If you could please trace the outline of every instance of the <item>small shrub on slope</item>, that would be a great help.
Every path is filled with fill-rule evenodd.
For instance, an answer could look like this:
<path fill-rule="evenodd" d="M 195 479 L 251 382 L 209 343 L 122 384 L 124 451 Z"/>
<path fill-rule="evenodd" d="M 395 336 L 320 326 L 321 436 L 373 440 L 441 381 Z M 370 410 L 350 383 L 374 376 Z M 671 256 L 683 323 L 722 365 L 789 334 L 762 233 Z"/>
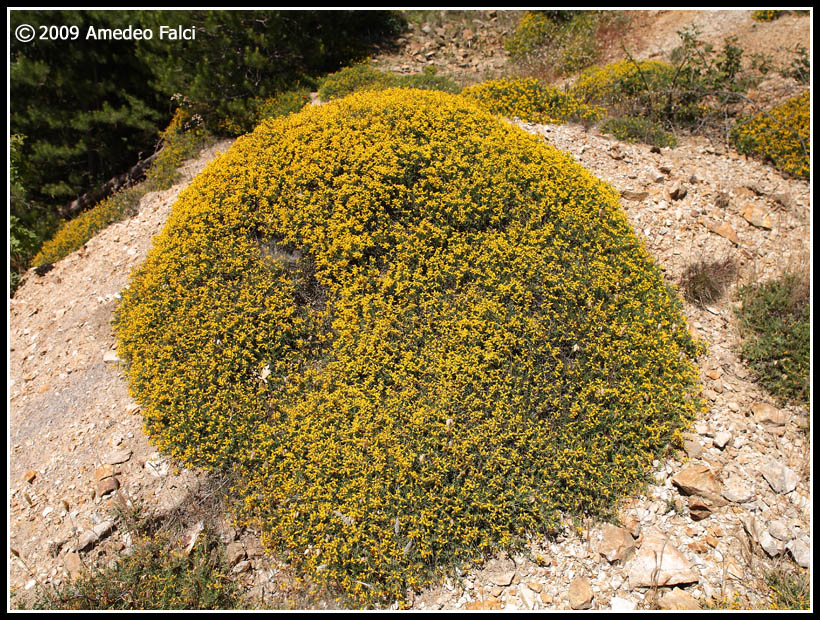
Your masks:
<path fill-rule="evenodd" d="M 605 134 L 609 134 L 625 142 L 632 143 L 638 142 L 658 147 L 673 147 L 677 145 L 677 140 L 675 136 L 665 131 L 660 124 L 643 118 L 626 117 L 609 119 L 601 125 L 600 131 Z"/>
<path fill-rule="evenodd" d="M 504 78 L 478 84 L 467 88 L 462 92 L 464 96 L 474 100 L 492 113 L 511 118 L 518 118 L 526 122 L 537 123 L 562 123 L 567 121 L 592 122 L 599 120 L 603 114 L 601 109 L 587 105 L 575 97 L 549 85 L 545 86 L 535 78 Z"/>
<path fill-rule="evenodd" d="M 512 59 L 542 74 L 557 76 L 573 73 L 591 65 L 598 59 L 602 48 L 602 41 L 610 36 L 611 31 L 623 30 L 623 17 L 619 12 L 607 11 L 564 10 L 549 10 L 545 11 L 529 11 L 524 14 L 514 32 L 504 43 Z"/>
<path fill-rule="evenodd" d="M 741 354 L 758 377 L 761 384 L 771 393 L 783 399 L 796 401 L 807 405 L 810 401 L 810 383 L 809 379 L 810 357 L 810 286 L 807 274 L 787 274 L 780 278 L 744 288 L 740 291 L 742 306 L 738 313 L 739 326 L 744 339 Z"/>
<path fill-rule="evenodd" d="M 678 300 L 627 223 L 615 191 L 580 167 L 572 158 L 460 97 L 431 91 L 400 89 L 356 95 L 263 124 L 211 164 L 180 197 L 162 235 L 124 293 L 116 318 L 120 353 L 127 362 L 132 393 L 144 407 L 146 428 L 157 446 L 188 464 L 209 468 L 233 467 L 240 479 L 241 519 L 261 527 L 265 546 L 288 557 L 296 569 L 343 594 L 345 603 L 360 606 L 402 600 L 407 590 L 432 583 L 455 564 L 520 546 L 526 535 L 551 532 L 561 511 L 609 514 L 615 501 L 642 483 L 653 460 L 676 440 L 699 406 L 697 375 L 691 359 L 700 350 L 687 331 Z"/>
<path fill-rule="evenodd" d="M 762 112 L 750 120 L 739 122 L 732 131 L 731 138 L 737 150 L 742 154 L 757 155 L 771 162 L 781 170 L 798 177 L 808 178 L 810 170 L 810 91 L 806 92 L 767 112 Z"/>
<path fill-rule="evenodd" d="M 39 589 L 33 605 L 33 609 L 86 610 L 174 610 L 197 609 L 231 609 L 241 606 L 242 602 L 234 580 L 230 578 L 224 552 L 215 536 L 204 534 L 188 554 L 166 534 L 160 533 L 153 536 L 141 536 L 136 540 L 129 553 L 119 556 L 115 564 L 103 569 L 95 569 L 63 584 L 56 590 Z"/>
<path fill-rule="evenodd" d="M 345 68 L 326 77 L 319 88 L 319 96 L 324 101 L 328 101 L 346 96 L 353 93 L 368 90 L 381 90 L 398 87 L 409 88 L 416 88 L 424 90 L 437 90 L 445 92 L 456 93 L 460 91 L 459 85 L 446 77 L 437 75 L 435 67 L 428 66 L 420 73 L 404 75 L 382 71 L 365 62 Z"/>
<path fill-rule="evenodd" d="M 158 156 L 149 169 L 143 182 L 137 185 L 126 188 L 110 196 L 78 216 L 64 223 L 50 240 L 46 241 L 32 260 L 32 266 L 39 267 L 56 262 L 79 248 L 105 227 L 130 215 L 143 196 L 149 192 L 169 188 L 175 181 L 178 173 L 177 169 L 185 159 L 194 155 L 207 139 L 206 135 L 194 125 L 189 126 L 189 118 L 185 112 L 178 110 L 168 127 L 161 135 L 165 143 L 165 147 Z"/>

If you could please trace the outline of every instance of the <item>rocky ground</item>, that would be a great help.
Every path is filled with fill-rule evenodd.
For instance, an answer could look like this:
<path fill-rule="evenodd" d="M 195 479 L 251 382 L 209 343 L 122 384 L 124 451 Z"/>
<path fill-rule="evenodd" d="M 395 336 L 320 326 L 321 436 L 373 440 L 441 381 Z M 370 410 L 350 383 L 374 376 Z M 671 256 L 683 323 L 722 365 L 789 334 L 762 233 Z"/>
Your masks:
<path fill-rule="evenodd" d="M 688 303 L 684 308 L 692 329 L 709 347 L 700 364 L 708 408 L 687 438 L 685 450 L 656 463 L 655 484 L 620 507 L 618 524 L 569 523 L 554 540 L 531 540 L 527 556 L 500 556 L 412 599 L 413 609 L 592 609 L 698 608 L 717 603 L 745 608 L 766 606 L 765 574 L 776 567 L 811 566 L 811 497 L 809 411 L 797 406 L 781 406 L 760 387 L 739 358 L 732 294 L 742 284 L 767 279 L 788 266 L 809 261 L 811 186 L 705 139 L 685 138 L 677 148 L 657 151 L 641 145 L 627 145 L 578 126 L 520 125 L 570 154 L 580 163 L 619 190 L 630 221 L 673 285 L 679 283 L 688 265 L 702 259 L 733 258 L 740 270 L 726 297 L 704 308 Z M 183 166 L 184 179 L 171 189 L 145 196 L 135 218 L 110 226 L 43 276 L 29 274 L 10 303 L 9 453 L 9 574 L 14 600 L 25 600 L 39 586 L 53 587 L 93 566 L 104 566 L 129 548 L 128 517 L 134 505 L 190 538 L 205 525 L 215 529 L 227 545 L 232 570 L 251 596 L 272 606 L 329 607 L 330 601 L 313 597 L 293 580 L 287 567 L 264 555 L 254 532 L 235 529 L 220 507 L 221 482 L 173 465 L 156 452 L 143 434 L 139 408 L 130 397 L 118 363 L 110 323 L 119 294 L 159 233 L 177 195 L 203 166 L 230 145 L 222 141 Z M 481 37 L 484 30 L 503 31 L 507 14 L 481 12 L 473 26 L 420 23 L 405 43 L 404 55 L 382 61 L 417 67 L 454 46 L 452 57 L 473 67 L 504 70 L 499 43 Z M 446 42 L 427 58 L 425 25 Z M 643 33 L 648 54 L 669 32 Z M 662 14 L 656 20 L 677 24 L 680 16 Z M 473 46 L 465 28 L 484 43 Z M 458 49 L 484 49 L 459 56 Z"/>

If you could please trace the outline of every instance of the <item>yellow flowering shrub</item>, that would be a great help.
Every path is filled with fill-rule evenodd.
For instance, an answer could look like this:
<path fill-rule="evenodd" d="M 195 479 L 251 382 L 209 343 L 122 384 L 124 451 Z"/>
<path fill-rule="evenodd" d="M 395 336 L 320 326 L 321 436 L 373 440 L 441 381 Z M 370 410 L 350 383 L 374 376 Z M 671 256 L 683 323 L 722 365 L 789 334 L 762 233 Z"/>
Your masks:
<path fill-rule="evenodd" d="M 98 232 L 112 223 L 128 216 L 137 205 L 142 197 L 149 192 L 169 188 L 175 181 L 178 174 L 177 170 L 184 160 L 194 155 L 207 139 L 207 135 L 202 131 L 196 123 L 192 123 L 189 114 L 178 108 L 168 127 L 160 134 L 165 146 L 147 171 L 145 180 L 138 185 L 127 187 L 113 194 L 71 220 L 66 221 L 56 232 L 52 238 L 45 242 L 32 260 L 32 267 L 40 267 L 56 262 L 82 246 Z"/>
<path fill-rule="evenodd" d="M 492 113 L 511 118 L 518 118 L 526 122 L 548 124 L 562 123 L 567 121 L 592 122 L 599 120 L 604 112 L 599 108 L 587 105 L 571 94 L 566 93 L 551 85 L 544 85 L 535 78 L 503 78 L 482 83 L 463 89 L 462 95 L 474 100 Z"/>
<path fill-rule="evenodd" d="M 569 92 L 582 101 L 606 104 L 615 102 L 622 97 L 635 95 L 639 92 L 660 89 L 670 83 L 675 70 L 671 65 L 658 61 L 646 61 L 634 62 L 627 60 L 621 60 L 607 65 L 590 67 L 581 73 L 572 86 Z"/>
<path fill-rule="evenodd" d="M 456 563 L 478 561 L 497 550 L 520 548 L 527 535 L 553 532 L 561 511 L 608 514 L 616 500 L 643 482 L 653 460 L 675 441 L 700 406 L 698 376 L 692 361 L 700 346 L 690 336 L 677 298 L 630 227 L 613 188 L 593 177 L 567 154 L 497 118 L 464 97 L 433 91 L 395 89 L 357 94 L 262 124 L 207 167 L 180 196 L 164 231 L 123 294 L 114 324 L 134 397 L 143 405 L 147 432 L 158 447 L 189 465 L 233 469 L 242 503 L 239 520 L 262 528 L 264 546 L 287 557 L 298 571 L 340 593 L 343 603 L 362 606 L 402 601 L 407 591 L 433 583 Z"/>
<path fill-rule="evenodd" d="M 752 16 L 755 21 L 762 22 L 766 22 L 773 21 L 781 17 L 787 11 L 777 10 L 754 10 Z"/>
<path fill-rule="evenodd" d="M 771 162 L 780 170 L 799 177 L 808 178 L 810 170 L 810 91 L 805 91 L 800 95 L 795 97 L 769 111 L 762 112 L 750 120 L 740 122 L 733 128 L 731 136 L 734 145 L 739 153 L 759 156 Z"/>

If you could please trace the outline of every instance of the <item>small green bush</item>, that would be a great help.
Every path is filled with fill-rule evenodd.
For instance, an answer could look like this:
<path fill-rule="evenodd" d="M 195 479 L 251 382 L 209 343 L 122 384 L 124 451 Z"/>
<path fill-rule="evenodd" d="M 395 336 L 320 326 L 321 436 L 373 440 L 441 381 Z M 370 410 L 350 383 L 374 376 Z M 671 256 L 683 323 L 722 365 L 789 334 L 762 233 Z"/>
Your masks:
<path fill-rule="evenodd" d="M 505 42 L 505 48 L 513 59 L 532 65 L 538 65 L 545 69 L 548 74 L 558 76 L 569 74 L 589 66 L 595 62 L 600 54 L 601 46 L 599 32 L 610 23 L 619 19 L 617 12 L 605 11 L 556 10 L 529 11 L 524 14 L 514 32 Z"/>
<path fill-rule="evenodd" d="M 138 538 L 129 552 L 119 556 L 114 566 L 93 570 L 64 584 L 58 590 L 38 589 L 32 608 L 36 610 L 182 610 L 235 609 L 243 605 L 235 580 L 230 576 L 223 549 L 215 535 L 202 534 L 189 555 L 166 534 L 158 534 L 151 537 Z"/>
<path fill-rule="evenodd" d="M 793 78 L 799 82 L 804 84 L 808 84 L 810 80 L 811 66 L 811 60 L 807 48 L 799 43 L 794 50 L 795 55 L 792 59 L 788 68 L 781 71 L 781 76 Z"/>
<path fill-rule="evenodd" d="M 319 95 L 322 101 L 329 101 L 347 96 L 352 93 L 370 90 L 380 90 L 399 87 L 441 91 L 445 92 L 456 93 L 460 91 L 460 86 L 445 76 L 437 75 L 436 68 L 431 66 L 426 66 L 421 73 L 404 75 L 382 71 L 367 63 L 347 67 L 326 77 L 322 82 L 319 89 Z"/>
<path fill-rule="evenodd" d="M 56 232 L 53 237 L 44 243 L 31 261 L 32 266 L 40 267 L 56 262 L 82 246 L 98 232 L 110 224 L 128 217 L 144 195 L 151 191 L 166 189 L 176 181 L 178 173 L 177 169 L 185 159 L 194 156 L 209 138 L 180 108 L 177 112 L 166 130 L 161 133 L 165 146 L 146 174 L 146 179 L 140 184 L 126 188 L 105 199 L 98 204 L 63 224 Z"/>
<path fill-rule="evenodd" d="M 658 61 L 640 61 L 622 60 L 602 66 L 593 66 L 583 71 L 573 83 L 571 89 L 572 94 L 586 102 L 613 106 L 642 93 L 664 90 L 672 86 L 675 70 L 674 66 Z"/>
<path fill-rule="evenodd" d="M 757 81 L 770 68 L 758 57 L 753 70 L 742 68 L 743 51 L 732 38 L 727 38 L 719 50 L 699 39 L 699 31 L 693 27 L 678 32 L 682 43 L 673 52 L 671 62 L 623 60 L 604 66 L 592 67 L 584 71 L 570 88 L 572 94 L 587 103 L 606 106 L 610 116 L 641 118 L 670 127 L 700 131 L 723 131 L 725 127 L 725 116 L 735 116 L 744 100 L 742 93 Z"/>
<path fill-rule="evenodd" d="M 463 96 L 473 100 L 492 113 L 509 118 L 518 118 L 526 122 L 537 123 L 561 123 L 572 121 L 588 123 L 599 120 L 603 113 L 601 109 L 584 103 L 572 94 L 564 92 L 553 86 L 545 85 L 535 78 L 505 78 L 481 83 L 464 89 Z"/>
<path fill-rule="evenodd" d="M 300 87 L 281 92 L 266 98 L 253 98 L 242 102 L 242 113 L 230 114 L 211 122 L 216 124 L 218 134 L 237 136 L 246 133 L 254 128 L 263 120 L 278 117 L 297 112 L 310 102 L 310 87 Z M 186 101 L 184 106 L 192 117 L 195 113 Z"/>
<path fill-rule="evenodd" d="M 745 287 L 740 291 L 741 307 L 738 312 L 739 329 L 744 339 L 741 354 L 754 372 L 765 389 L 782 399 L 808 404 L 810 399 L 809 369 L 810 365 L 810 287 L 807 275 L 787 274 L 782 277 L 759 284 Z"/>
<path fill-rule="evenodd" d="M 614 189 L 590 175 L 568 155 L 487 112 L 467 98 L 434 91 L 391 89 L 358 94 L 263 123 L 206 168 L 179 198 L 165 228 L 122 296 L 115 318 L 119 354 L 125 361 L 132 392 L 143 407 L 146 429 L 155 445 L 188 465 L 234 471 L 241 521 L 260 527 L 264 546 L 288 559 L 296 571 L 339 594 L 345 604 L 361 606 L 403 601 L 408 589 L 424 588 L 458 565 L 522 546 L 528 536 L 552 532 L 562 512 L 610 515 L 617 500 L 646 482 L 652 461 L 676 442 L 700 406 L 698 375 L 691 359 L 703 349 L 689 336 L 680 301 L 629 226 Z"/>
<path fill-rule="evenodd" d="M 758 156 L 770 162 L 780 170 L 798 177 L 808 178 L 810 171 L 810 92 L 805 90 L 802 94 L 769 111 L 764 111 L 750 119 L 738 121 L 732 130 L 731 137 L 732 142 L 739 153 Z"/>
<path fill-rule="evenodd" d="M 677 138 L 672 134 L 664 130 L 661 125 L 648 119 L 627 117 L 610 119 L 604 122 L 599 130 L 603 133 L 609 134 L 625 142 L 632 143 L 636 142 L 658 147 L 677 147 Z"/>

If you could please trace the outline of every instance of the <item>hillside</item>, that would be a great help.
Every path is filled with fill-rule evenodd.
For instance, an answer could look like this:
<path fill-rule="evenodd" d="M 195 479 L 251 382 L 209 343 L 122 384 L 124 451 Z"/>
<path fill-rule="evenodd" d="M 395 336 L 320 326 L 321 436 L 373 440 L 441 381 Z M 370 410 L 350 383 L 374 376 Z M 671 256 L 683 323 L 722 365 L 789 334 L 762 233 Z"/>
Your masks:
<path fill-rule="evenodd" d="M 770 592 L 763 575 L 783 565 L 810 568 L 811 501 L 809 411 L 798 405 L 780 405 L 756 383 L 739 355 L 735 294 L 742 285 L 775 277 L 786 267 L 809 263 L 811 227 L 811 184 L 704 138 L 681 137 L 675 149 L 625 143 L 577 125 L 519 124 L 522 128 L 565 151 L 590 172 L 619 190 L 628 220 L 672 285 L 680 285 L 690 265 L 699 261 L 731 258 L 739 271 L 725 296 L 703 307 L 687 301 L 683 309 L 693 334 L 709 349 L 698 361 L 708 408 L 687 437 L 684 450 L 656 463 L 655 484 L 619 507 L 620 528 L 595 522 L 568 523 L 555 539 L 528 541 L 529 557 L 500 555 L 481 567 L 470 567 L 459 579 L 411 596 L 412 609 L 602 609 L 685 608 L 735 604 L 741 608 L 767 606 Z M 295 580 L 288 566 L 264 554 L 257 531 L 236 528 L 220 503 L 227 481 L 179 467 L 158 453 L 145 437 L 140 409 L 131 396 L 118 363 L 111 320 L 122 290 L 163 227 L 177 196 L 206 165 L 231 145 L 223 140 L 183 165 L 184 180 L 170 189 L 144 196 L 135 217 L 112 225 L 41 276 L 30 272 L 10 303 L 9 533 L 12 605 L 42 585 L 57 585 L 92 566 L 106 566 L 133 546 L 123 503 L 137 505 L 169 530 L 198 534 L 201 523 L 216 530 L 226 546 L 232 573 L 250 597 L 273 607 L 334 608 L 334 599 Z M 472 22 L 419 23 L 405 39 L 403 51 L 378 58 L 379 65 L 413 73 L 431 61 L 466 83 L 504 72 L 508 59 L 500 42 L 512 26 L 509 16 L 491 11 L 468 17 Z M 635 18 L 627 43 L 637 58 L 662 57 L 678 44 L 677 29 L 696 21 L 703 25 L 703 36 L 716 44 L 732 34 L 752 50 L 788 57 L 784 49 L 808 40 L 808 18 L 791 15 L 770 23 L 753 23 L 749 11 L 719 12 L 656 11 Z M 759 103 L 779 101 L 781 84 L 774 79 Z M 653 583 L 656 553 L 663 554 L 659 583 Z"/>

